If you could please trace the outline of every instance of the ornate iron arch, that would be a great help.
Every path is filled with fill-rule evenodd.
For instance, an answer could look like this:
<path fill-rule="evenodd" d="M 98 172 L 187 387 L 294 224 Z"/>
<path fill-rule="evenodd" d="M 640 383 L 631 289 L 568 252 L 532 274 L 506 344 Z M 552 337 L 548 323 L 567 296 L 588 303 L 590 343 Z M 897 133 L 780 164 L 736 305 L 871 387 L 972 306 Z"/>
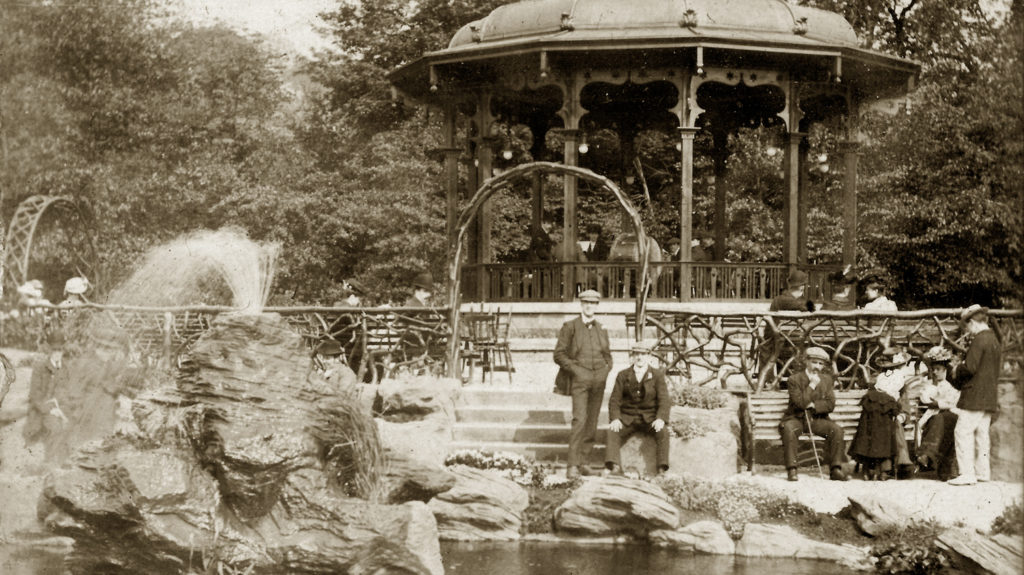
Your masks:
<path fill-rule="evenodd" d="M 455 243 L 450 249 L 448 303 L 450 310 L 450 328 L 452 334 L 449 338 L 449 372 L 453 371 L 458 364 L 459 354 L 459 343 L 458 339 L 460 315 L 459 303 L 460 299 L 461 266 L 460 262 L 465 235 L 483 205 L 492 195 L 508 186 L 511 181 L 527 176 L 535 172 L 551 172 L 572 176 L 595 184 L 612 192 L 629 216 L 637 233 L 639 256 L 641 266 L 640 283 L 637 289 L 636 308 L 637 326 L 645 325 L 646 300 L 651 281 L 649 270 L 650 251 L 640 214 L 627 195 L 610 179 L 584 168 L 549 162 L 533 162 L 519 165 L 497 176 L 487 179 L 476 192 L 469 202 L 459 213 Z M 636 329 L 637 339 L 641 337 L 643 329 Z"/>
<path fill-rule="evenodd" d="M 41 220 L 52 209 L 65 211 L 77 218 L 79 225 L 89 228 L 93 221 L 92 213 L 88 206 L 69 196 L 34 195 L 19 203 L 8 229 L 5 242 L 3 280 L 4 288 L 13 291 L 29 279 L 29 266 L 35 232 Z M 85 243 L 88 254 L 78 253 L 82 273 L 88 274 L 91 283 L 98 284 L 95 265 L 97 251 L 90 235 Z"/>

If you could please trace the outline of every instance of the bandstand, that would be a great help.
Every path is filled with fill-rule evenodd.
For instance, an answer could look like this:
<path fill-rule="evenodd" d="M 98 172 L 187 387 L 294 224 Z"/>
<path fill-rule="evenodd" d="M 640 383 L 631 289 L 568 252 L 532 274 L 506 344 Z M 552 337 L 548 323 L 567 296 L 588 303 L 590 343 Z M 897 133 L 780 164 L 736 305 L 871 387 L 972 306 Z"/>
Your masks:
<path fill-rule="evenodd" d="M 528 0 L 499 7 L 483 19 L 464 25 L 444 49 L 428 53 L 390 73 L 396 96 L 440 109 L 444 119 L 444 157 L 449 241 L 455 242 L 460 209 L 484 182 L 519 163 L 544 160 L 585 167 L 627 189 L 639 187 L 630 168 L 637 154 L 638 134 L 653 130 L 673 140 L 678 151 L 678 255 L 659 267 L 661 279 L 654 284 L 653 298 L 767 300 L 777 294 L 789 269 L 795 266 L 810 272 L 812 295 L 827 296 L 826 266 L 810 266 L 807 258 L 808 131 L 814 122 L 827 122 L 842 134 L 842 264 L 856 263 L 858 118 L 867 108 L 901 101 L 914 84 L 920 67 L 914 62 L 861 48 L 852 26 L 840 15 L 779 0 Z M 690 245 L 694 235 L 695 138 L 711 136 L 710 165 L 699 167 L 713 177 L 727 174 L 727 138 L 741 127 L 775 127 L 781 133 L 771 152 L 781 151 L 783 177 L 782 210 L 783 245 L 781 262 L 725 262 L 727 196 L 725 187 L 701 190 L 713 196 L 715 253 L 708 261 L 696 261 Z M 600 288 L 611 299 L 631 297 L 621 279 L 637 273 L 636 263 L 581 262 L 577 260 L 579 188 L 576 175 L 562 176 L 561 243 L 554 261 L 494 262 L 492 243 L 493 202 L 482 202 L 470 227 L 468 257 L 463 269 L 463 301 L 569 301 L 581 286 Z M 587 137 L 609 130 L 619 138 L 616 158 L 600 160 L 587 155 Z M 544 202 L 542 178 L 535 174 L 530 185 L 531 237 L 541 235 Z M 516 129 L 528 133 L 528 154 L 511 154 L 508 141 Z M 550 139 L 561 142 L 561 158 L 549 153 Z"/>

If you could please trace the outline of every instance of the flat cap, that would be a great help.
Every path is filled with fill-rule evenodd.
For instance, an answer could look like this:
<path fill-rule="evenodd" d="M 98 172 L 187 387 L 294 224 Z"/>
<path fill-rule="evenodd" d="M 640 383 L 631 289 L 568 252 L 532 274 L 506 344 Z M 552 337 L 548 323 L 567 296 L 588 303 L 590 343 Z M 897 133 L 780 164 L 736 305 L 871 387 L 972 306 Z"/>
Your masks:
<path fill-rule="evenodd" d="M 589 289 L 584 291 L 579 294 L 578 299 L 582 302 L 586 302 L 599 303 L 601 298 L 600 293 L 595 290 Z"/>

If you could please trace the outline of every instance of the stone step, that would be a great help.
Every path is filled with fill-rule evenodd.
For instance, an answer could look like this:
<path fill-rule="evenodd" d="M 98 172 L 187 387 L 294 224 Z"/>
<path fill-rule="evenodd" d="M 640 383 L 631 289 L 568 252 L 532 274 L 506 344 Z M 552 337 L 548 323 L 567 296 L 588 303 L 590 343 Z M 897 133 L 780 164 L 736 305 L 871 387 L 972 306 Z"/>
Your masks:
<path fill-rule="evenodd" d="M 475 441 L 488 444 L 509 442 L 533 444 L 551 444 L 566 445 L 569 439 L 570 425 L 548 424 L 528 424 L 514 425 L 499 423 L 457 423 L 454 427 L 454 437 L 456 441 Z M 599 424 L 595 441 L 603 442 L 607 423 Z"/>
<path fill-rule="evenodd" d="M 491 406 L 495 407 L 518 408 L 527 410 L 540 409 L 556 409 L 571 408 L 571 399 L 567 396 L 558 395 L 549 391 L 540 391 L 533 389 L 513 389 L 503 388 L 483 389 L 478 386 L 462 389 L 461 409 Z M 603 402 L 606 403 L 612 387 L 609 383 L 606 387 Z"/>
<path fill-rule="evenodd" d="M 531 443 L 499 442 L 456 441 L 452 442 L 452 451 L 465 450 L 476 450 L 494 452 L 507 452 L 516 453 L 546 463 L 565 463 L 567 459 L 568 444 Z M 590 463 L 593 466 L 601 466 L 603 462 L 605 449 L 603 444 L 595 444 Z"/>
<path fill-rule="evenodd" d="M 565 405 L 564 409 L 556 408 L 532 408 L 528 409 L 515 406 L 476 406 L 459 408 L 456 413 L 459 423 L 486 423 L 551 425 L 552 424 L 571 425 L 571 406 Z M 600 414 L 599 425 L 607 423 L 607 409 Z"/>

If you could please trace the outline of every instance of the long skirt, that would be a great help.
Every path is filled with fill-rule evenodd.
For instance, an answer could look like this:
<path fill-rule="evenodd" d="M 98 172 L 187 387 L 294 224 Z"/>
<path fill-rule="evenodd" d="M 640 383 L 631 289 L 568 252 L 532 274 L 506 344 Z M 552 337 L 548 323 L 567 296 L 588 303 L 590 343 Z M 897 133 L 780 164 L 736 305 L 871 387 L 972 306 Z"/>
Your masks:
<path fill-rule="evenodd" d="M 953 468 L 955 464 L 954 441 L 954 431 L 957 420 L 957 414 L 947 410 L 938 412 L 927 420 L 923 430 L 921 444 L 919 450 L 919 456 L 924 455 L 932 462 L 930 466 L 937 471 L 940 479 L 954 476 Z"/>

